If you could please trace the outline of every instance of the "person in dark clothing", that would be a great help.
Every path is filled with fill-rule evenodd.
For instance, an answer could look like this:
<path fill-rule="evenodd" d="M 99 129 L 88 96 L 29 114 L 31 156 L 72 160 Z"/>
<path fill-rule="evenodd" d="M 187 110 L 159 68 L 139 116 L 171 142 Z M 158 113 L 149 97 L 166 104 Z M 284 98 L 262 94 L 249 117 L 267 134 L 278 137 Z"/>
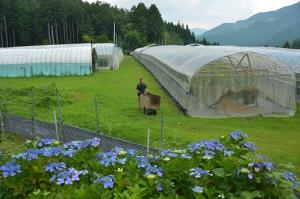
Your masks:
<path fill-rule="evenodd" d="M 139 83 L 136 88 L 137 92 L 138 100 L 139 104 L 139 108 L 141 108 L 140 101 L 140 96 L 141 94 L 145 94 L 147 89 L 147 87 L 145 83 L 144 82 L 143 78 L 140 78 Z"/>

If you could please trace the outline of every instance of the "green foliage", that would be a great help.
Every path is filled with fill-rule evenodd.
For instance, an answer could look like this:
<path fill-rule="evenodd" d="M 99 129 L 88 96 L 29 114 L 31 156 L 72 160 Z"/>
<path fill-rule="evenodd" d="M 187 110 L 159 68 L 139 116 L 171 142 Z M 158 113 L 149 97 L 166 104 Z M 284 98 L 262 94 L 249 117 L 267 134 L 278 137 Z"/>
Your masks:
<path fill-rule="evenodd" d="M 281 47 L 285 48 L 300 49 L 300 39 L 297 40 L 295 40 L 291 45 L 289 42 L 285 42 L 285 44 Z"/>
<path fill-rule="evenodd" d="M 289 172 L 291 179 L 281 170 L 286 168 L 267 162 L 252 150 L 244 147 L 245 137 L 241 136 L 236 137 L 232 134 L 228 136 L 222 136 L 219 141 L 201 141 L 179 150 L 164 150 L 159 154 L 154 154 L 147 157 L 133 151 L 116 148 L 106 154 L 99 150 L 99 140 L 95 139 L 78 142 L 71 142 L 61 147 L 55 140 L 35 140 L 27 143 L 28 148 L 25 152 L 12 156 L 12 161 L 21 166 L 19 171 L 11 167 L 15 174 L 10 173 L 7 177 L 5 168 L 9 167 L 7 161 L 0 160 L 0 165 L 4 165 L 0 172 L 0 198 L 39 198 L 43 197 L 52 198 L 97 198 L 117 198 L 121 199 L 134 198 L 230 198 L 243 198 L 247 199 L 262 198 L 296 198 L 294 191 L 295 176 Z M 78 177 L 68 177 L 69 168 L 75 168 L 79 173 Z M 50 166 L 49 163 L 57 163 L 65 165 L 58 170 L 58 166 Z M 30 154 L 39 154 L 34 158 L 29 160 Z M 71 151 L 71 156 L 65 155 L 65 151 Z M 60 173 L 65 173 L 63 182 L 58 179 L 63 179 Z M 198 186 L 200 191 L 193 191 Z M 57 152 L 50 152 L 53 148 Z M 109 180 L 105 179 L 102 177 L 109 177 Z"/>
<path fill-rule="evenodd" d="M 176 25 L 164 22 L 158 9 L 154 4 L 148 8 L 141 2 L 137 6 L 133 6 L 131 10 L 127 10 L 114 7 L 107 3 L 100 1 L 90 3 L 80 0 L 20 0 L 1 0 L 0 5 L 0 21 L 3 21 L 3 16 L 6 17 L 8 36 L 8 46 L 14 46 L 13 35 L 15 31 L 15 41 L 17 46 L 22 45 L 36 45 L 53 43 L 52 39 L 49 41 L 49 31 L 51 36 L 53 28 L 54 43 L 66 43 L 89 42 L 93 39 L 94 42 L 113 42 L 113 23 L 116 22 L 116 30 L 118 37 L 118 41 L 122 41 L 122 46 L 131 50 L 149 43 L 158 43 L 163 40 L 163 33 L 166 31 L 172 34 L 178 35 L 184 44 L 191 43 L 195 41 L 194 35 L 182 25 Z M 4 28 L 2 22 L 0 24 L 0 31 L 4 37 L 4 43 L 6 47 L 6 38 L 4 34 Z M 135 43 L 131 44 L 133 36 L 136 37 Z M 138 35 L 133 35 L 134 32 L 138 32 Z"/>

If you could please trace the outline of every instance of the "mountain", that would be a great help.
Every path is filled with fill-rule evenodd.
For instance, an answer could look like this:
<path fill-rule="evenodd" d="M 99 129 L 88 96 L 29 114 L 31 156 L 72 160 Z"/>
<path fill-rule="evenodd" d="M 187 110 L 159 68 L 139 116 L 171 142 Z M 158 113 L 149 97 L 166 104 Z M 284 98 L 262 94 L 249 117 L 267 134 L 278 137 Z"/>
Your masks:
<path fill-rule="evenodd" d="M 270 46 L 281 46 L 287 41 L 292 42 L 300 38 L 300 2 L 274 11 L 260 13 L 256 14 L 245 20 L 241 20 L 234 23 L 225 23 L 202 34 L 201 38 L 205 37 L 208 41 L 213 42 L 218 42 L 223 45 L 255 46 L 269 45 Z"/>
<path fill-rule="evenodd" d="M 208 30 L 201 28 L 192 28 L 191 30 L 194 34 L 196 37 L 201 35 Z"/>

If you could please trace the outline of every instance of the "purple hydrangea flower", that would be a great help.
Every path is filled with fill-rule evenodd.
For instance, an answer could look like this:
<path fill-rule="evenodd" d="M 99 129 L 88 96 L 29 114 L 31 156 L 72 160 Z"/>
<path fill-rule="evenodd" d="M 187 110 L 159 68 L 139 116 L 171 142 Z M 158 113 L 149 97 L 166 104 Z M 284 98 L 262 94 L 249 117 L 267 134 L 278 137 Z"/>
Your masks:
<path fill-rule="evenodd" d="M 146 168 L 146 172 L 145 175 L 148 176 L 150 174 L 155 174 L 160 177 L 163 175 L 163 170 L 159 167 L 157 165 L 151 166 L 149 163 Z"/>
<path fill-rule="evenodd" d="M 241 144 L 243 145 L 242 146 L 247 149 L 251 151 L 256 151 L 256 145 L 254 143 L 250 142 L 245 142 Z"/>
<path fill-rule="evenodd" d="M 10 176 L 14 176 L 18 173 L 21 173 L 21 169 L 20 165 L 15 162 L 9 162 L 5 164 L 0 167 L 0 170 L 3 171 L 3 176 L 6 177 Z"/>
<path fill-rule="evenodd" d="M 231 138 L 235 140 L 235 141 L 245 138 L 249 137 L 248 136 L 246 133 L 239 131 L 235 131 L 231 133 Z"/>
<path fill-rule="evenodd" d="M 46 172 L 47 171 L 52 172 L 61 171 L 66 169 L 66 167 L 65 163 L 61 162 L 59 163 L 49 163 L 44 166 Z"/>
<path fill-rule="evenodd" d="M 190 176 L 194 176 L 195 178 L 199 178 L 204 175 L 211 175 L 209 172 L 209 171 L 201 169 L 202 168 L 194 168 L 189 170 L 191 171 Z"/>
<path fill-rule="evenodd" d="M 37 145 L 40 147 L 48 146 L 52 145 L 55 141 L 54 139 L 44 138 L 46 139 L 41 139 L 39 140 Z"/>
<path fill-rule="evenodd" d="M 199 186 L 194 186 L 192 189 L 193 192 L 196 193 L 202 193 L 203 192 L 203 188 Z"/>
<path fill-rule="evenodd" d="M 114 184 L 114 177 L 113 175 L 103 176 L 96 175 L 97 177 L 97 179 L 93 182 L 96 183 L 103 183 L 103 187 L 106 189 L 107 188 L 113 188 Z"/>
<path fill-rule="evenodd" d="M 78 171 L 74 168 L 68 168 L 70 169 L 61 172 L 52 176 L 50 180 L 52 183 L 55 179 L 56 181 L 57 185 L 64 185 L 62 184 L 68 185 L 73 184 L 74 181 L 79 181 L 79 176 L 87 174 L 87 171 L 85 170 Z"/>

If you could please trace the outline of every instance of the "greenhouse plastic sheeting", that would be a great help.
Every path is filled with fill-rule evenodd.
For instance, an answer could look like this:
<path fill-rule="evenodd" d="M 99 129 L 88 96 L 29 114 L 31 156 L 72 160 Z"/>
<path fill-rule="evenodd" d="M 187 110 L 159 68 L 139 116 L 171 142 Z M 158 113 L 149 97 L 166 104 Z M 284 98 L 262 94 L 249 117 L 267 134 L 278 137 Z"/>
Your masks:
<path fill-rule="evenodd" d="M 295 98 L 295 74 L 283 63 L 264 55 L 248 51 L 243 51 L 237 48 L 220 48 L 200 46 L 149 46 L 143 48 L 137 49 L 133 52 L 133 56 L 143 64 L 146 68 L 152 72 L 157 79 L 188 114 L 195 117 L 221 117 L 261 115 L 268 116 L 289 116 L 294 115 L 296 107 Z"/>
<path fill-rule="evenodd" d="M 112 43 L 97 43 L 92 45 L 95 49 L 97 54 L 98 61 L 102 59 L 106 59 L 107 61 L 106 60 L 107 65 L 103 66 L 102 66 L 99 64 L 97 68 L 101 69 L 101 67 L 107 67 L 113 69 L 118 69 L 121 61 L 122 61 L 123 58 L 123 54 L 122 49 L 118 47 Z"/>
<path fill-rule="evenodd" d="M 0 49 L 0 77 L 21 77 L 44 76 L 58 76 L 81 75 L 88 75 L 92 74 L 92 55 L 90 46 L 78 45 L 56 45 L 50 46 L 32 46 L 26 47 L 4 48 Z"/>

